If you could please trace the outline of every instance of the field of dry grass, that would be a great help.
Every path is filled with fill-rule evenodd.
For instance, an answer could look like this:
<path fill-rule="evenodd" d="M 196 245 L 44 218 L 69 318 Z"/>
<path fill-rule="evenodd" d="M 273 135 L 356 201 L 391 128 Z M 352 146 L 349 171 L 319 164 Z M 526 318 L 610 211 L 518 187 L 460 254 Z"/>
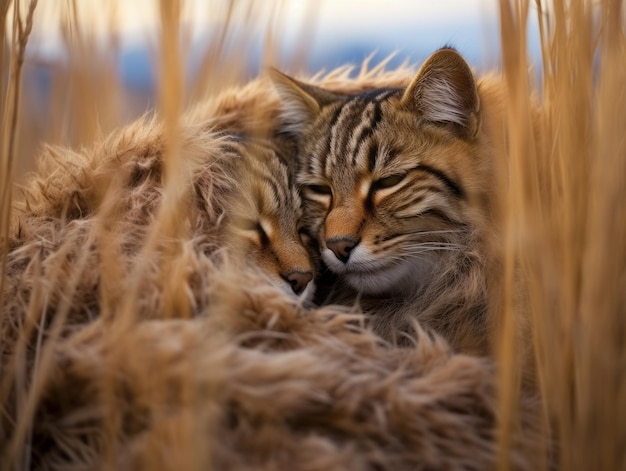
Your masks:
<path fill-rule="evenodd" d="M 622 0 L 499 1 L 507 135 L 497 173 L 497 251 L 502 251 L 502 275 L 493 300 L 495 362 L 448 353 L 445 346 L 425 338 L 415 350 L 398 352 L 385 348 L 369 333 L 358 329 L 358 314 L 324 308 L 311 312 L 261 283 L 250 273 L 231 269 L 218 237 L 222 161 L 207 123 L 216 116 L 244 125 L 263 123 L 272 100 L 242 87 L 248 56 L 229 56 L 235 27 L 266 30 L 265 62 L 275 64 L 282 3 L 223 1 L 194 80 L 185 77 L 184 1 L 158 1 L 159 31 L 154 46 L 157 68 L 157 120 L 128 124 L 130 98 L 114 70 L 120 42 L 116 34 L 117 2 L 108 2 L 99 16 L 110 33 L 96 43 L 79 1 L 69 1 L 55 11 L 48 2 L 0 0 L 1 81 L 0 261 L 3 267 L 0 287 L 0 469 L 86 469 L 95 466 L 113 469 L 287 469 L 345 469 L 468 466 L 513 469 L 626 469 L 626 88 L 626 13 Z M 58 29 L 68 61 L 53 75 L 49 104 L 36 99 L 23 81 L 24 57 L 34 12 L 43 10 Z M 538 15 L 542 50 L 540 70 L 529 68 L 526 24 L 530 15 Z M 519 351 L 528 351 L 540 401 L 520 387 Z M 24 197 L 15 187 L 36 152 L 44 158 Z M 192 189 L 208 173 L 206 217 L 200 223 Z M 226 115 L 228 92 L 246 102 L 241 115 Z M 141 166 L 143 183 L 123 194 L 121 183 Z M 151 211 L 147 226 L 136 223 L 143 211 Z M 337 391 L 359 391 L 341 403 Z M 138 168 L 125 160 L 128 155 L 140 156 Z M 14 222 L 17 213 L 28 216 L 28 224 Z M 184 111 L 198 103 L 204 103 L 189 115 Z M 406 418 L 417 413 L 419 426 Z M 45 142 L 64 146 L 43 148 Z"/>

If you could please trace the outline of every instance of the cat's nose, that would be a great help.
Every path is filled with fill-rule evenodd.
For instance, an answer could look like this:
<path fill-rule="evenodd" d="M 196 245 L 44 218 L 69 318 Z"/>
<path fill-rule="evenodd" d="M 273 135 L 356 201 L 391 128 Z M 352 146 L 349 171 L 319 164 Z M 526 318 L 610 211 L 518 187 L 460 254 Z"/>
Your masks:
<path fill-rule="evenodd" d="M 330 239 L 326 241 L 326 246 L 334 253 L 337 258 L 344 263 L 347 263 L 351 251 L 357 244 L 359 242 L 352 238 L 348 237 L 341 237 L 343 238 Z"/>
<path fill-rule="evenodd" d="M 314 275 L 309 271 L 303 272 L 294 270 L 285 275 L 284 277 L 291 287 L 294 293 L 298 295 L 302 293 L 312 279 Z"/>

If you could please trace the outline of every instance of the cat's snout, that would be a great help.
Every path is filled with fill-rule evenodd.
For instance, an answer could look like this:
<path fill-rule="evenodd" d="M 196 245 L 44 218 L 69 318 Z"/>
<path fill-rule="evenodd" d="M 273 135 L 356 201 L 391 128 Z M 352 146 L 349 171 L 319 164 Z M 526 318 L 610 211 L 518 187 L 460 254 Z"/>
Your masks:
<path fill-rule="evenodd" d="M 336 238 L 330 239 L 326 241 L 326 246 L 333 252 L 337 259 L 344 263 L 347 263 L 351 251 L 359 242 L 353 238 L 349 237 L 342 237 L 340 238 Z"/>
<path fill-rule="evenodd" d="M 308 271 L 305 272 L 301 271 L 293 271 L 284 276 L 284 277 L 289 284 L 296 295 L 301 294 L 313 278 L 312 272 Z"/>

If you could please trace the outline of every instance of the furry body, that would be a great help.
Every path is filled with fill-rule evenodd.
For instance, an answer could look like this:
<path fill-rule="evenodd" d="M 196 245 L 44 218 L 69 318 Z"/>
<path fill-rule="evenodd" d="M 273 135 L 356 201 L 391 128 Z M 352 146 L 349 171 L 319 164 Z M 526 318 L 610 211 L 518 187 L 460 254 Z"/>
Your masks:
<path fill-rule="evenodd" d="M 13 396 L 6 401 L 0 443 L 22 443 L 16 423 L 33 423 L 30 439 L 33 469 L 91 469 L 110 465 L 118 469 L 173 469 L 207 467 L 226 469 L 482 469 L 494 468 L 497 458 L 497 410 L 495 369 L 491 360 L 454 353 L 441 337 L 418 334 L 417 347 L 396 349 L 362 326 L 364 318 L 336 305 L 313 309 L 277 287 L 249 263 L 234 263 L 229 242 L 224 238 L 233 215 L 227 212 L 237 200 L 235 149 L 224 148 L 223 131 L 251 138 L 261 122 L 278 132 L 280 103 L 270 83 L 263 78 L 199 106 L 186 117 L 180 141 L 186 153 L 186 184 L 172 215 L 178 234 L 174 245 L 168 237 L 157 237 L 150 252 L 144 246 L 161 215 L 162 197 L 170 191 L 162 178 L 160 124 L 144 119 L 85 150 L 49 149 L 43 154 L 48 166 L 31 179 L 25 199 L 14 212 L 7 285 L 2 308 L 2 365 L 19 358 L 24 339 L 28 348 L 23 374 L 38 378 L 32 417 L 24 413 Z M 523 399 L 509 457 L 515 469 L 534 469 L 538 448 L 534 400 Z M 374 69 L 350 80 L 345 69 L 324 78 L 325 86 L 350 93 L 381 86 L 406 87 L 413 71 Z M 133 310 L 126 309 L 132 286 L 139 287 Z M 45 333 L 42 351 L 37 348 L 36 332 Z M 20 383 L 11 390 L 23 395 L 30 391 Z M 252 110 L 272 119 L 258 120 Z"/>

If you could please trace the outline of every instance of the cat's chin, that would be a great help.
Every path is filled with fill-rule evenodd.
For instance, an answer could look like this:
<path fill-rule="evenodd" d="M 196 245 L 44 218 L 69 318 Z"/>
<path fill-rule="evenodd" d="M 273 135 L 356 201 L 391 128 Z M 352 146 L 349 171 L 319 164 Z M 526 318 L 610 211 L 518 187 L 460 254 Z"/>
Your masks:
<path fill-rule="evenodd" d="M 429 264 L 415 263 L 383 264 L 372 259 L 371 255 L 364 250 L 357 249 L 352 253 L 347 265 L 337 259 L 329 249 L 322 252 L 322 257 L 328 268 L 336 274 L 349 286 L 361 294 L 375 296 L 405 296 L 417 291 L 427 273 Z"/>
<path fill-rule="evenodd" d="M 419 285 L 419 279 L 416 279 L 409 270 L 402 270 L 396 269 L 381 270 L 379 273 L 365 273 L 351 272 L 347 273 L 342 276 L 345 282 L 358 292 L 370 296 L 399 296 L 403 297 L 415 291 Z"/>
<path fill-rule="evenodd" d="M 306 304 L 311 304 L 313 300 L 315 293 L 316 287 L 314 281 L 309 282 L 305 289 L 299 294 L 294 293 L 293 288 L 292 290 L 291 285 L 280 279 L 274 276 L 270 276 L 266 274 L 265 276 L 268 282 L 277 287 L 282 291 L 288 296 L 294 298 L 298 298 Z"/>

